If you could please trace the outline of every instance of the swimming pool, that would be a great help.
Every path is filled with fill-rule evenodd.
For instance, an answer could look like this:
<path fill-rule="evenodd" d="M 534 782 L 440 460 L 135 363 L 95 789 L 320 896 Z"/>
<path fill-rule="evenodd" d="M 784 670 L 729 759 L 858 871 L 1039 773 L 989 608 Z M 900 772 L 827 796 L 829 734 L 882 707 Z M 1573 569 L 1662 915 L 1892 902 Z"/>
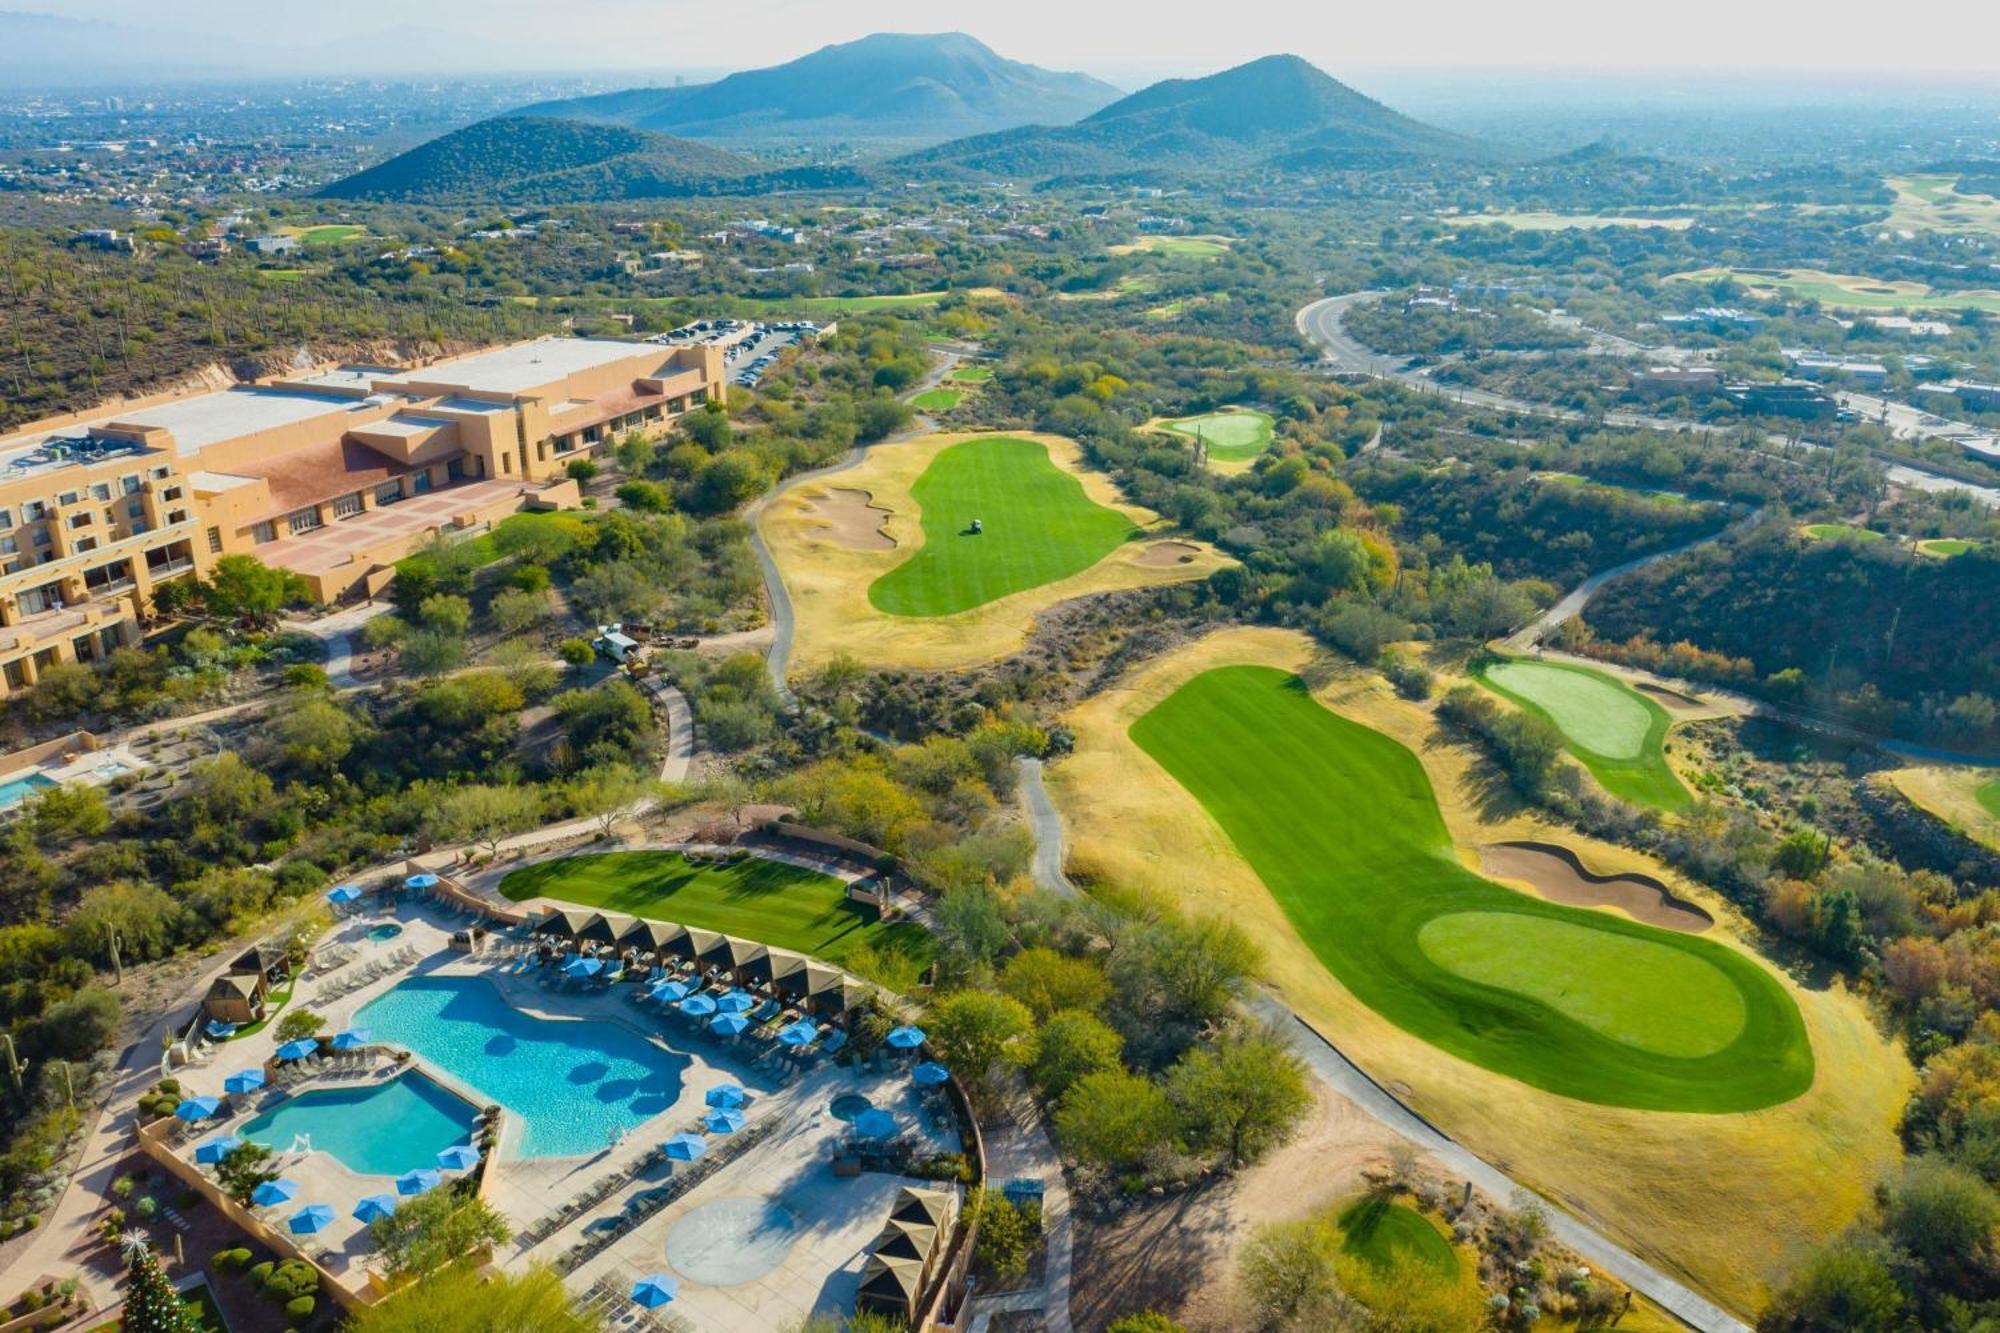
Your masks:
<path fill-rule="evenodd" d="M 315 1150 L 327 1152 L 359 1174 L 395 1175 L 420 1167 L 436 1167 L 436 1155 L 449 1146 L 468 1142 L 477 1117 L 476 1109 L 423 1074 L 412 1070 L 388 1081 L 360 1087 L 330 1088 L 299 1093 L 246 1123 L 238 1135 L 280 1151 L 290 1148 L 297 1136 L 306 1136 Z"/>
<path fill-rule="evenodd" d="M 15 804 L 34 794 L 60 785 L 42 773 L 31 772 L 0 784 L 0 808 L 5 808 Z"/>
<path fill-rule="evenodd" d="M 396 937 L 402 933 L 402 925 L 394 923 L 384 923 L 375 926 L 367 932 L 366 939 L 376 942 L 383 942 Z"/>
<path fill-rule="evenodd" d="M 589 1154 L 604 1148 L 617 1131 L 630 1131 L 678 1101 L 688 1058 L 663 1052 L 632 1030 L 615 1023 L 540 1019 L 512 1007 L 492 984 L 479 977 L 435 976 L 407 979 L 365 1006 L 354 1022 L 372 1029 L 376 1040 L 400 1044 L 506 1109 L 522 1126 L 510 1152 L 524 1158 Z"/>

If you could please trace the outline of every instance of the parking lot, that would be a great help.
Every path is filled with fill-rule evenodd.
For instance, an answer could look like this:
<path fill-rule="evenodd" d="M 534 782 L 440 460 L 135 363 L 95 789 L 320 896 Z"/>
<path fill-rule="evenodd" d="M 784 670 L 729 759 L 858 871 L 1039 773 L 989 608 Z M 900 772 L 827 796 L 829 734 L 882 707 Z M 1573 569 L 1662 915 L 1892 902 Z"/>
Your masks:
<path fill-rule="evenodd" d="M 756 387 L 784 348 L 820 332 L 820 325 L 810 321 L 769 322 L 720 319 L 696 322 L 647 340 L 667 346 L 700 345 L 719 345 L 725 348 L 725 369 L 729 382 L 749 387 Z"/>

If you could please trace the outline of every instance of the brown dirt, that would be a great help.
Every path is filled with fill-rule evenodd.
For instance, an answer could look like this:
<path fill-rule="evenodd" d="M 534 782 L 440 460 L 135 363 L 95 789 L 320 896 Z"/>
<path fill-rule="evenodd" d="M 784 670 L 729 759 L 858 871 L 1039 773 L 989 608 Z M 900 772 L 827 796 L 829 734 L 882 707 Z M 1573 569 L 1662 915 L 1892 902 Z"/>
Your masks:
<path fill-rule="evenodd" d="M 870 491 L 851 488 L 831 488 L 823 497 L 801 503 L 799 511 L 815 515 L 818 520 L 815 530 L 835 544 L 853 550 L 873 551 L 894 549 L 898 543 L 886 531 L 885 526 L 893 510 L 873 504 Z"/>
<path fill-rule="evenodd" d="M 1485 845 L 1479 851 L 1483 870 L 1496 877 L 1526 882 L 1546 897 L 1568 905 L 1617 908 L 1641 922 L 1667 929 L 1692 933 L 1704 932 L 1715 923 L 1707 911 L 1674 895 L 1666 885 L 1651 876 L 1636 874 L 1599 875 L 1589 870 L 1571 849 L 1556 844 L 1522 841 Z"/>
<path fill-rule="evenodd" d="M 1175 541 L 1163 541 L 1148 545 L 1133 563 L 1143 567 L 1168 567 L 1191 563 L 1201 554 L 1200 548 L 1190 543 Z"/>
<path fill-rule="evenodd" d="M 1664 686 L 1641 681 L 1636 683 L 1636 689 L 1656 699 L 1669 709 L 1678 710 L 1694 710 L 1708 707 L 1702 700 Z"/>

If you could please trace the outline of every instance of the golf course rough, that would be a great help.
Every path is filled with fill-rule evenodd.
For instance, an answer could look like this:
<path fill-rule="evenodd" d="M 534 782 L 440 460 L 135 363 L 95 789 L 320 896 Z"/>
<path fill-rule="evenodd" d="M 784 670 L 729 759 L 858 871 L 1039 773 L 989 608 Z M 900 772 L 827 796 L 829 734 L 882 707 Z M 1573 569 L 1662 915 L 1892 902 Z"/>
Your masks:
<path fill-rule="evenodd" d="M 1489 882 L 1457 862 L 1429 780 L 1416 756 L 1393 739 L 1325 709 L 1294 674 L 1265 666 L 1224 666 L 1192 678 L 1130 725 L 1130 738 L 1206 809 L 1328 971 L 1366 1005 L 1407 1032 L 1474 1064 L 1551 1093 L 1605 1106 L 1719 1114 L 1771 1107 L 1803 1094 L 1813 1082 L 1814 1061 L 1802 1017 L 1781 984 L 1753 960 L 1722 944 L 1536 898 Z"/>
<path fill-rule="evenodd" d="M 867 591 L 870 604 L 883 613 L 910 617 L 940 617 L 972 609 L 1022 591 L 1062 580 L 1087 570 L 1139 533 L 1129 518 L 1090 499 L 1077 477 L 1055 465 L 1043 443 L 998 435 L 967 440 L 940 451 L 910 488 L 921 513 L 923 542 L 908 559 L 875 580 Z"/>
<path fill-rule="evenodd" d="M 1679 809 L 1690 803 L 1691 796 L 1664 760 L 1663 741 L 1672 719 L 1664 707 L 1604 673 L 1560 663 L 1518 659 L 1498 659 L 1474 667 L 1472 675 L 1491 690 L 1550 721 L 1564 735 L 1568 749 L 1610 793 L 1629 801 L 1665 810 Z"/>

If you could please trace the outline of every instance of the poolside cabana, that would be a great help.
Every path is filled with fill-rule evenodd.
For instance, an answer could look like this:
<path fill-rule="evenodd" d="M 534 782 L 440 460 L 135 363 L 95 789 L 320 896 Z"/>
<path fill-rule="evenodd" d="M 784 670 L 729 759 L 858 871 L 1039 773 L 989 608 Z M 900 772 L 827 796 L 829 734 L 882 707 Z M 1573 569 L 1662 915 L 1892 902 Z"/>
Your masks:
<path fill-rule="evenodd" d="M 780 978 L 797 978 L 800 984 L 793 988 L 793 993 L 804 994 L 803 977 L 808 963 L 803 956 L 779 949 L 767 949 L 763 955 L 747 962 L 740 971 L 743 984 L 768 987 L 775 990 L 784 990 Z"/>
<path fill-rule="evenodd" d="M 910 1259 L 927 1266 L 938 1235 L 937 1227 L 925 1223 L 892 1218 L 873 1242 L 872 1252 L 886 1258 Z"/>
<path fill-rule="evenodd" d="M 209 1020 L 241 1025 L 260 1020 L 264 1015 L 264 989 L 260 977 L 254 974 L 233 973 L 214 979 L 204 997 L 201 1010 Z"/>
<path fill-rule="evenodd" d="M 956 1194 L 949 1190 L 919 1188 L 906 1186 L 899 1190 L 890 1215 L 892 1221 L 915 1221 L 942 1230 L 956 1211 Z"/>
<path fill-rule="evenodd" d="M 871 1254 L 864 1263 L 856 1296 L 856 1312 L 871 1311 L 888 1314 L 906 1323 L 914 1319 L 923 1284 L 923 1265 L 915 1260 Z"/>
<path fill-rule="evenodd" d="M 620 913 L 600 913 L 591 915 L 581 928 L 576 931 L 573 938 L 580 944 L 588 943 L 611 947 L 617 945 L 621 937 L 639 923 L 633 917 Z"/>
<path fill-rule="evenodd" d="M 658 956 L 665 954 L 670 944 L 685 937 L 684 929 L 674 924 L 636 919 L 621 934 L 615 943 L 620 948 Z"/>
<path fill-rule="evenodd" d="M 725 937 L 718 932 L 694 928 L 688 928 L 686 933 L 687 937 L 682 947 L 683 952 L 680 956 L 692 962 L 703 962 L 711 952 L 720 948 Z"/>
<path fill-rule="evenodd" d="M 698 955 L 698 962 L 705 967 L 720 968 L 733 974 L 740 974 L 747 965 L 768 955 L 768 947 L 762 944 L 729 936 L 718 936 L 716 941 Z"/>
<path fill-rule="evenodd" d="M 871 994 L 869 988 L 848 974 L 835 971 L 830 978 L 821 978 L 811 989 L 808 998 L 809 1007 L 815 1012 L 830 1017 L 846 1017 L 861 1006 Z"/>
<path fill-rule="evenodd" d="M 534 935 L 574 940 L 596 914 L 570 909 L 548 909 L 532 928 Z"/>

